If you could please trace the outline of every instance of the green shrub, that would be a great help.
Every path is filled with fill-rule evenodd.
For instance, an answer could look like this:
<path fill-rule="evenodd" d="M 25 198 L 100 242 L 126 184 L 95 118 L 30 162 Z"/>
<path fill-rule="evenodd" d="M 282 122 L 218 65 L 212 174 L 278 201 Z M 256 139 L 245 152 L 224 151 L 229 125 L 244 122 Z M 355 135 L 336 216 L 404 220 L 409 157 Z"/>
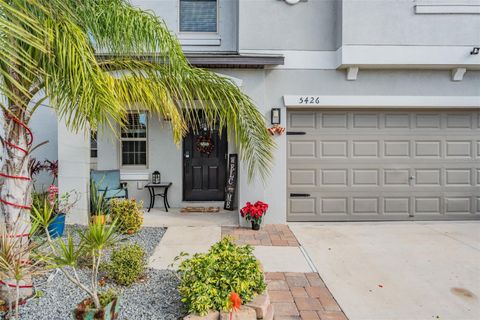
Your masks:
<path fill-rule="evenodd" d="M 144 249 L 140 245 L 136 244 L 128 244 L 112 251 L 110 262 L 104 266 L 107 272 L 108 276 L 114 280 L 118 284 L 126 286 L 130 286 L 144 274 L 146 266 L 146 254 Z"/>
<path fill-rule="evenodd" d="M 111 302 L 118 297 L 118 295 L 116 291 L 112 289 L 107 289 L 109 290 L 99 293 L 99 297 L 100 303 L 103 308 L 105 307 Z"/>
<path fill-rule="evenodd" d="M 184 302 L 189 312 L 193 312 L 204 316 L 209 310 L 228 310 L 228 296 L 232 291 L 237 293 L 241 298 L 245 302 L 252 300 L 255 295 L 263 293 L 266 287 L 263 274 L 259 263 L 252 253 L 253 249 L 251 246 L 238 246 L 233 243 L 231 238 L 227 237 L 215 244 L 214 244 L 206 254 L 196 254 L 191 258 L 184 261 L 180 264 L 179 269 L 181 280 L 179 287 L 179 291 L 182 296 L 182 302 Z"/>
<path fill-rule="evenodd" d="M 129 234 L 138 232 L 141 228 L 143 221 L 142 201 L 139 203 L 134 200 L 124 199 L 112 199 L 110 202 L 110 213 L 112 220 L 116 220 L 119 227 L 120 232 Z"/>

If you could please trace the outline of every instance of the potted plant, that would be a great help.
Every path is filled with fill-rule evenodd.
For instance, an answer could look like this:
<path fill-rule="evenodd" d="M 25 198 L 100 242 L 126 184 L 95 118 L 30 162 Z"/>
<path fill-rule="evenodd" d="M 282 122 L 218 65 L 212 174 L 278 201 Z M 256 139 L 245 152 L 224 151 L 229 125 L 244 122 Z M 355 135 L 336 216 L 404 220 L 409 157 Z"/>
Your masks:
<path fill-rule="evenodd" d="M 108 188 L 102 191 L 99 191 L 97 185 L 92 179 L 90 182 L 90 212 L 93 223 L 99 223 L 103 224 L 106 222 L 106 218 L 109 212 L 109 200 L 106 196 L 108 191 Z"/>
<path fill-rule="evenodd" d="M 47 198 L 49 202 L 53 209 L 53 219 L 49 225 L 48 230 L 49 234 L 54 238 L 63 236 L 64 232 L 66 215 L 79 200 L 79 193 L 75 191 L 69 192 L 59 195 L 58 188 L 54 184 L 49 187 Z"/>
<path fill-rule="evenodd" d="M 79 303 L 73 312 L 74 319 L 83 320 L 100 319 L 109 320 L 117 318 L 120 308 L 120 300 L 117 294 L 111 290 L 103 292 L 99 292 L 99 269 L 106 249 L 113 247 L 119 240 L 116 221 L 109 225 L 97 222 L 89 224 L 87 228 L 81 231 L 77 231 L 80 237 L 79 243 L 74 243 L 73 238 L 70 233 L 66 239 L 61 238 L 53 239 L 48 232 L 50 208 L 46 207 L 42 208 L 34 208 L 33 223 L 34 230 L 42 229 L 45 231 L 47 239 L 46 243 L 48 247 L 38 251 L 39 258 L 47 264 L 48 267 L 60 269 L 67 279 L 77 286 L 89 296 Z M 88 281 L 83 282 L 78 276 L 77 270 L 80 257 L 88 257 L 91 261 L 92 268 L 91 277 Z"/>
<path fill-rule="evenodd" d="M 258 230 L 260 229 L 260 225 L 262 222 L 263 216 L 265 215 L 269 205 L 261 201 L 258 201 L 253 204 L 249 202 L 247 202 L 245 206 L 240 210 L 241 216 L 245 218 L 247 221 L 251 221 L 253 231 L 254 230 Z"/>
<path fill-rule="evenodd" d="M 46 206 L 50 208 L 50 223 L 48 229 L 49 234 L 53 238 L 55 238 L 63 236 L 65 225 L 65 219 L 67 214 L 76 203 L 78 202 L 79 196 L 78 192 L 74 191 L 65 193 L 59 196 L 58 188 L 54 185 L 51 185 L 46 193 L 33 193 L 32 197 L 34 206 L 36 208 L 44 207 Z"/>

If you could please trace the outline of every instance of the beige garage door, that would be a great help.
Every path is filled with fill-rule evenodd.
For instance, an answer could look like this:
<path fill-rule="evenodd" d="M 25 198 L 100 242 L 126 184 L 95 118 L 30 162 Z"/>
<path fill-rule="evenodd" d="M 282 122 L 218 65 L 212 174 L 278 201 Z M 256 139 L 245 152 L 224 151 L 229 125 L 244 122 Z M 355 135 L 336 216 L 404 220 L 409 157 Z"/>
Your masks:
<path fill-rule="evenodd" d="M 480 217 L 480 111 L 339 111 L 289 110 L 288 115 L 288 146 L 287 150 L 288 164 L 288 221 L 319 221 L 342 220 L 475 219 Z"/>

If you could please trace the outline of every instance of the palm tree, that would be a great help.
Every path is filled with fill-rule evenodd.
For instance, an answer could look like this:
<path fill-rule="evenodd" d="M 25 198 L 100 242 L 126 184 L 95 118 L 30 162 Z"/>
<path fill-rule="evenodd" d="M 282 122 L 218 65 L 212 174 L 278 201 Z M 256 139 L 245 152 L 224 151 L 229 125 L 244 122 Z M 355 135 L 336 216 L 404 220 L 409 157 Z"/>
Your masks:
<path fill-rule="evenodd" d="M 164 22 L 152 13 L 134 7 L 124 0 L 0 0 L 0 103 L 4 116 L 2 144 L 4 148 L 0 174 L 3 178 L 0 196 L 0 223 L 5 223 L 10 232 L 19 220 L 26 233 L 30 225 L 29 216 L 31 179 L 28 170 L 29 157 L 34 148 L 28 123 L 38 106 L 47 101 L 72 131 L 96 129 L 100 127 L 115 128 L 116 123 L 125 124 L 127 110 L 142 107 L 169 117 L 175 142 L 179 143 L 190 127 L 195 126 L 198 115 L 196 108 L 201 107 L 209 124 L 229 127 L 230 137 L 238 144 L 240 156 L 246 166 L 250 178 L 257 173 L 264 178 L 268 176 L 274 144 L 266 129 L 264 120 L 249 97 L 243 94 L 230 80 L 210 72 L 189 65 L 176 38 L 170 33 Z"/>

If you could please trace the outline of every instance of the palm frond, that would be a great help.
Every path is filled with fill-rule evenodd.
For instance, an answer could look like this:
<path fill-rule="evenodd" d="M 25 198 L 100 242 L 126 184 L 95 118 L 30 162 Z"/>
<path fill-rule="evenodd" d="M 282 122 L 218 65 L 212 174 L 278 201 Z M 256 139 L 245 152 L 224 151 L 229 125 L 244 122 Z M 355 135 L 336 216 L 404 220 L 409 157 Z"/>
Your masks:
<path fill-rule="evenodd" d="M 87 124 L 94 128 L 100 123 L 105 123 L 113 128 L 115 122 L 121 122 L 126 109 L 115 96 L 114 85 L 114 79 L 103 71 L 99 66 L 96 60 L 93 49 L 85 33 L 74 22 L 66 20 L 47 20 L 44 25 L 51 35 L 49 43 L 52 54 L 46 55 L 40 63 L 42 68 L 47 75 L 45 79 L 45 89 L 54 106 L 70 128 L 76 130 L 85 128 Z"/>
<path fill-rule="evenodd" d="M 76 13 L 81 18 L 81 23 L 88 33 L 97 49 L 97 53 L 134 56 L 148 55 L 158 63 L 168 63 L 169 67 L 178 68 L 188 64 L 183 54 L 182 48 L 163 20 L 158 17 L 152 12 L 140 9 L 123 0 L 84 0 L 80 3 L 74 0 L 70 0 L 65 2 L 73 7 Z"/>

